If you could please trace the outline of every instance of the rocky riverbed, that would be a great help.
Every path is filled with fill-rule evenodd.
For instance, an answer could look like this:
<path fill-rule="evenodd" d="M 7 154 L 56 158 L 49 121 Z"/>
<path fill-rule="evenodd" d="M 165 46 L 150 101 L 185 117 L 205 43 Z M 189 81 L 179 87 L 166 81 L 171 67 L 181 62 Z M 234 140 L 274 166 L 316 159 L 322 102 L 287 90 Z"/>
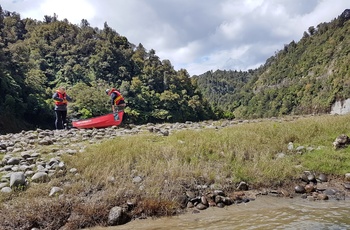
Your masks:
<path fill-rule="evenodd" d="M 12 133 L 0 136 L 0 177 L 0 193 L 12 193 L 17 188 L 24 188 L 36 183 L 49 183 L 52 177 L 68 173 L 73 174 L 80 174 L 76 168 L 67 168 L 66 164 L 62 159 L 62 155 L 73 155 L 83 151 L 88 145 L 97 144 L 111 138 L 128 135 L 134 135 L 151 132 L 158 135 L 167 136 L 178 130 L 191 129 L 218 129 L 234 125 L 238 125 L 250 122 L 259 122 L 260 120 L 227 120 L 223 121 L 209 121 L 194 123 L 190 122 L 171 124 L 150 124 L 137 126 L 113 127 L 102 129 L 39 130 L 25 131 L 18 133 Z M 282 187 L 271 188 L 253 187 L 242 181 L 236 186 L 235 191 L 229 194 L 220 189 L 210 188 L 197 188 L 175 198 L 180 203 L 182 208 L 194 212 L 213 207 L 222 207 L 239 203 L 252 201 L 259 196 L 266 195 L 291 198 L 299 197 L 314 201 L 332 199 L 343 200 L 349 198 L 350 180 L 350 173 L 337 177 L 305 171 L 299 178 Z M 110 211 L 108 217 L 108 225 L 122 224 L 132 219 L 127 212 L 135 205 L 131 199 L 126 204 L 113 207 Z M 343 147 L 349 143 L 349 137 L 341 135 L 333 142 L 334 148 Z M 51 197 L 60 196 L 63 192 L 65 186 L 53 186 L 47 196 Z M 302 146 L 294 148 L 293 143 L 289 143 L 288 149 L 302 154 L 307 149 Z M 285 122 L 298 118 L 294 117 L 281 120 L 273 118 L 275 122 Z M 141 179 L 136 176 L 133 179 L 136 184 Z M 284 157 L 284 153 L 280 153 L 275 157 Z"/>

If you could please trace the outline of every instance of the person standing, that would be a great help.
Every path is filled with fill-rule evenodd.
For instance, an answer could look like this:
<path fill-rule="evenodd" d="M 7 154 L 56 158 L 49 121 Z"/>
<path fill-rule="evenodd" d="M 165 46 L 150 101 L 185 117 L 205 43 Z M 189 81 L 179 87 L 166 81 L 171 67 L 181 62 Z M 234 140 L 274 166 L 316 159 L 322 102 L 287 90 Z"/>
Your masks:
<path fill-rule="evenodd" d="M 63 87 L 59 87 L 52 97 L 53 98 L 55 103 L 55 107 L 54 109 L 56 118 L 55 121 L 55 126 L 57 130 L 62 129 L 64 129 L 67 125 L 67 120 L 66 122 L 67 114 L 67 107 L 68 101 L 71 101 L 71 99 L 66 93 L 66 89 Z"/>
<path fill-rule="evenodd" d="M 125 108 L 126 104 L 124 100 L 124 98 L 119 91 L 118 91 L 114 88 L 110 89 L 107 89 L 106 92 L 107 95 L 110 96 L 111 100 L 111 104 L 113 113 L 115 114 L 115 120 L 119 120 L 118 113 L 118 112 L 123 110 Z"/>

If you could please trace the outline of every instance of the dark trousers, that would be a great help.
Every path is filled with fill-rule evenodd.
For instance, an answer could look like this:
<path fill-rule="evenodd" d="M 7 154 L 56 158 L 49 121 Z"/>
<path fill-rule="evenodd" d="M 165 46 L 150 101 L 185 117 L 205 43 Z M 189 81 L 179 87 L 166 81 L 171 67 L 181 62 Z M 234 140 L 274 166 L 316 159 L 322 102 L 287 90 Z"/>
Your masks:
<path fill-rule="evenodd" d="M 63 111 L 55 110 L 56 119 L 55 121 L 55 125 L 56 129 L 64 129 L 64 125 L 66 125 L 66 123 L 67 111 Z"/>

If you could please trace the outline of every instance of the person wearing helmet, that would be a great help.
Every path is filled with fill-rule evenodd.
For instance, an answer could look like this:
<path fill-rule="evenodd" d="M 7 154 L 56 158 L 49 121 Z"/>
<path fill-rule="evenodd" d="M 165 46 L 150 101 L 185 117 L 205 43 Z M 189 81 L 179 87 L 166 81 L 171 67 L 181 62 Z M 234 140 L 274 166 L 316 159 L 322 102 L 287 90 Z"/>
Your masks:
<path fill-rule="evenodd" d="M 118 91 L 114 88 L 110 89 L 107 89 L 106 92 L 107 95 L 110 96 L 111 100 L 110 100 L 112 108 L 113 113 L 116 114 L 116 120 L 118 120 L 118 112 L 123 110 L 125 108 L 126 104 L 124 100 L 124 98 L 119 91 Z"/>

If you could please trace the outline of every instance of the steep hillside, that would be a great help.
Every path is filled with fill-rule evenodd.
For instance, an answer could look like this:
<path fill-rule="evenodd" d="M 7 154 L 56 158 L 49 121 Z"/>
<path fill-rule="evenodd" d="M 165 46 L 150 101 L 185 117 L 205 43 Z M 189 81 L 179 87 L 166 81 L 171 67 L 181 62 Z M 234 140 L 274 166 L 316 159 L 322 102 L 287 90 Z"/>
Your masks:
<path fill-rule="evenodd" d="M 348 65 L 350 58 L 350 39 L 348 35 L 350 30 L 350 10 L 346 10 L 339 16 L 328 23 L 321 23 L 316 27 L 310 26 L 299 42 L 292 41 L 267 60 L 265 64 L 256 70 L 247 72 L 223 71 L 210 72 L 195 77 L 199 87 L 212 104 L 232 114 L 236 117 L 248 118 L 277 116 L 288 114 L 300 114 L 323 113 L 329 112 L 333 103 L 338 100 L 342 100 L 350 97 L 350 69 Z M 213 96 L 212 91 L 222 84 L 226 86 Z"/>

